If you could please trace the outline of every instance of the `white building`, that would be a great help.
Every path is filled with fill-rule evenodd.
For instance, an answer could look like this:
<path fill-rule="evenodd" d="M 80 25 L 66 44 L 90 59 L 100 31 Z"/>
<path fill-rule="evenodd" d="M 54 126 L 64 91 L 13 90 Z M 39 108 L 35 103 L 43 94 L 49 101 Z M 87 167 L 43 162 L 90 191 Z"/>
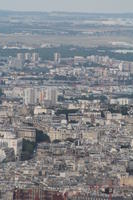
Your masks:
<path fill-rule="evenodd" d="M 47 98 L 46 99 L 47 93 L 46 95 L 47 91 L 46 88 L 42 87 L 35 87 L 31 88 L 32 87 L 24 89 L 24 92 L 23 97 L 25 105 L 29 105 L 30 104 L 34 105 L 38 103 L 43 103 Z"/>
<path fill-rule="evenodd" d="M 29 53 L 25 53 L 25 60 L 31 61 L 31 54 Z"/>
<path fill-rule="evenodd" d="M 23 63 L 24 65 L 23 60 L 16 58 L 11 57 L 9 60 L 9 64 L 8 62 L 9 67 L 13 68 L 12 67 L 14 68 L 15 67 L 18 68 L 16 67 L 20 68 L 23 67 Z"/>
<path fill-rule="evenodd" d="M 33 53 L 32 56 L 32 62 L 38 62 L 39 60 L 39 54 L 37 53 Z"/>
<path fill-rule="evenodd" d="M 49 87 L 48 86 L 47 91 L 46 99 L 50 101 L 52 105 L 56 104 L 57 102 L 58 95 L 57 88 L 55 87 Z"/>
<path fill-rule="evenodd" d="M 5 151 L 2 149 L 0 149 L 0 163 L 3 162 L 3 161 L 6 157 Z"/>
<path fill-rule="evenodd" d="M 119 105 L 128 105 L 129 103 L 129 99 L 127 98 L 120 98 L 116 101 L 118 101 Z"/>
<path fill-rule="evenodd" d="M 35 88 L 26 88 L 24 91 L 24 103 L 27 105 L 32 104 L 36 104 L 38 100 L 38 98 L 37 89 Z"/>
<path fill-rule="evenodd" d="M 54 62 L 58 64 L 59 64 L 61 60 L 61 56 L 60 53 L 55 53 L 54 56 Z"/>
<path fill-rule="evenodd" d="M 46 113 L 46 109 L 40 106 L 36 106 L 34 109 L 34 115 L 38 115 L 41 114 Z"/>
<path fill-rule="evenodd" d="M 116 99 L 110 99 L 110 104 L 115 104 L 124 105 L 128 105 L 130 101 L 128 98 L 120 98 Z"/>
<path fill-rule="evenodd" d="M 16 136 L 13 131 L 15 130 L 12 129 L 1 129 L 0 132 L 0 147 L 6 147 L 13 148 L 14 150 L 15 156 L 19 156 L 18 157 L 21 155 L 22 149 L 22 138 L 16 138 Z"/>

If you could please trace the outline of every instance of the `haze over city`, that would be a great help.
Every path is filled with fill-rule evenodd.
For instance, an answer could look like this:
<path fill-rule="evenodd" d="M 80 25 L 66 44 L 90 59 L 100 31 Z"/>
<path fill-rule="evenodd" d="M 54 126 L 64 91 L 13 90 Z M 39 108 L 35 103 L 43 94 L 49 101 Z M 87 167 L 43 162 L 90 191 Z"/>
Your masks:
<path fill-rule="evenodd" d="M 31 11 L 66 11 L 73 12 L 71 11 L 78 12 L 102 12 L 106 12 L 104 13 L 111 12 L 111 13 L 118 12 L 133 12 L 133 1 L 131 0 L 5 0 L 0 2 L 0 9 L 8 10 Z"/>
<path fill-rule="evenodd" d="M 5 0 L 1 0 L 0 7 L 0 200 L 102 200 L 133 200 L 133 0 Z"/>

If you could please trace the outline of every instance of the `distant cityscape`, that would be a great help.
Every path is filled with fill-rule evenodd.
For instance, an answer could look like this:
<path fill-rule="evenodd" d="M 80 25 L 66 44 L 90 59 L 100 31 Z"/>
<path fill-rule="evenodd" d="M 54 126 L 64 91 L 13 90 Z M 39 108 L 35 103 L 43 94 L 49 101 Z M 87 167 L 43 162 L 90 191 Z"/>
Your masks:
<path fill-rule="evenodd" d="M 133 200 L 133 41 L 133 14 L 93 14 L 53 12 L 53 13 L 20 12 L 0 11 L 0 20 L 0 199 L 5 200 L 100 200 Z"/>

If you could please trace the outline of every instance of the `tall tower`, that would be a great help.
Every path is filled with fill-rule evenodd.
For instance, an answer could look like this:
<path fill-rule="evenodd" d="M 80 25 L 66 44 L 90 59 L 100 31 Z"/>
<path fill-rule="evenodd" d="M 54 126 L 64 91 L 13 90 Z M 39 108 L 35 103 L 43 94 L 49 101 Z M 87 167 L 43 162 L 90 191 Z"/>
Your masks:
<path fill-rule="evenodd" d="M 47 100 L 51 101 L 51 104 L 54 105 L 57 103 L 57 88 L 55 87 L 50 87 L 48 88 L 47 89 Z"/>
<path fill-rule="evenodd" d="M 26 105 L 32 104 L 36 104 L 38 99 L 37 90 L 36 88 L 26 88 L 24 91 L 24 101 Z"/>
<path fill-rule="evenodd" d="M 25 60 L 31 61 L 31 53 L 25 53 Z"/>
<path fill-rule="evenodd" d="M 33 53 L 32 56 L 32 61 L 34 62 L 38 62 L 39 60 L 39 54 L 37 53 Z"/>
<path fill-rule="evenodd" d="M 59 53 L 55 53 L 54 56 L 54 61 L 56 64 L 60 64 L 61 58 L 61 54 Z"/>

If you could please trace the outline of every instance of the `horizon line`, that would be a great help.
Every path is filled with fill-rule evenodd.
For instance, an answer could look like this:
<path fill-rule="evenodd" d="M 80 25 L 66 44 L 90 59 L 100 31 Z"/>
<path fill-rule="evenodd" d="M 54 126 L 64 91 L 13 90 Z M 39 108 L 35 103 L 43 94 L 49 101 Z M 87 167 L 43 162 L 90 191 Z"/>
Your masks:
<path fill-rule="evenodd" d="M 11 10 L 5 9 L 0 9 L 0 12 L 19 12 L 24 13 L 22 12 L 27 13 L 33 13 L 31 12 L 38 13 L 71 13 L 69 14 L 73 13 L 86 14 L 133 14 L 133 12 L 126 12 L 120 11 L 122 12 L 118 11 L 120 12 L 103 12 L 105 11 L 101 12 L 103 11 L 97 12 L 98 11 L 92 12 L 94 11 L 87 11 L 89 12 L 85 11 L 69 11 L 65 10 L 67 11 L 55 10 L 47 11 L 43 10 L 45 11 L 39 10 L 21 10 L 9 9 Z"/>

